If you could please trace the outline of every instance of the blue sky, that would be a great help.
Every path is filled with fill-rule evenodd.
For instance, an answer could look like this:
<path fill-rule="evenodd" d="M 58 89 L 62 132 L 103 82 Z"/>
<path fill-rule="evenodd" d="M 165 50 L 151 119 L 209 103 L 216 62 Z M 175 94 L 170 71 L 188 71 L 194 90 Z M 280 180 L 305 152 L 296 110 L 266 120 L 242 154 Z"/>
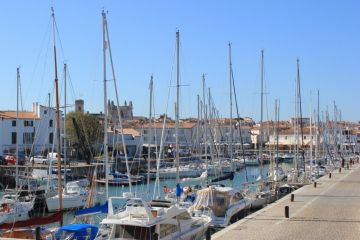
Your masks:
<path fill-rule="evenodd" d="M 196 94 L 201 94 L 201 74 L 206 73 L 207 86 L 211 88 L 213 99 L 222 117 L 229 117 L 228 51 L 227 44 L 232 41 L 233 65 L 241 116 L 252 116 L 259 121 L 260 107 L 260 50 L 265 50 L 266 106 L 264 119 L 272 118 L 274 99 L 279 98 L 281 102 L 281 119 L 287 119 L 294 113 L 294 82 L 296 70 L 296 57 L 300 59 L 303 106 L 303 115 L 308 116 L 310 111 L 310 92 L 313 92 L 313 109 L 316 103 L 315 92 L 320 89 L 321 110 L 331 109 L 334 100 L 342 112 L 343 118 L 354 121 L 360 120 L 360 113 L 357 106 L 358 92 L 360 87 L 359 78 L 360 33 L 358 27 L 360 1 L 309 0 L 301 1 L 269 0 L 257 1 L 213 1 L 209 0 L 155 1 L 90 1 L 86 0 L 40 1 L 13 1 L 0 1 L 1 10 L 0 21 L 1 36 L 0 41 L 1 62 L 0 73 L 1 82 L 0 109 L 16 109 L 16 67 L 21 65 L 22 98 L 24 109 L 30 110 L 32 101 L 47 104 L 47 93 L 53 93 L 54 85 L 50 20 L 50 8 L 54 5 L 59 34 L 58 47 L 59 79 L 62 84 L 62 66 L 65 61 L 69 67 L 71 82 L 68 92 L 69 102 L 81 97 L 85 102 L 85 110 L 92 112 L 103 111 L 102 67 L 102 44 L 101 11 L 105 8 L 108 12 L 109 30 L 121 103 L 133 100 L 135 115 L 148 116 L 148 89 L 150 74 L 154 74 L 155 110 L 157 114 L 166 112 L 173 117 L 175 98 L 175 75 L 175 32 L 179 28 L 181 41 L 180 60 L 182 89 L 181 94 L 180 117 L 197 116 Z M 109 97 L 115 101 L 113 89 L 109 83 Z"/>

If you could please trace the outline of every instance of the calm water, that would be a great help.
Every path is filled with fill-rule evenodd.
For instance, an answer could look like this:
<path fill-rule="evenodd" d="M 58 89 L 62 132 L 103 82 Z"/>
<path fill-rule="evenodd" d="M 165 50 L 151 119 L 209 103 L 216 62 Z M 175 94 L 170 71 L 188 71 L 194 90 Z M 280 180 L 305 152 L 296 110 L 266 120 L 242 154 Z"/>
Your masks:
<path fill-rule="evenodd" d="M 260 172 L 260 167 L 256 166 L 250 166 L 242 169 L 235 174 L 234 181 L 227 180 L 219 182 L 226 186 L 231 186 L 237 189 L 242 189 L 242 183 L 246 182 L 246 175 L 248 178 L 248 182 L 254 182 L 259 177 L 261 171 L 262 173 L 263 178 L 266 178 L 269 170 L 269 165 L 264 165 Z M 162 190 L 162 186 L 167 186 L 168 189 L 175 188 L 175 179 L 166 179 L 164 180 L 160 180 L 160 191 L 156 189 L 156 193 L 154 194 L 155 185 L 155 181 L 150 182 L 150 195 L 153 196 L 157 196 L 157 193 L 160 192 L 161 196 L 163 195 Z M 113 186 L 109 186 L 109 196 L 122 196 L 124 192 L 129 192 L 129 187 Z M 147 184 L 142 184 L 140 185 L 133 185 L 133 191 L 139 196 L 144 196 L 147 191 Z M 65 213 L 64 218 L 64 224 L 69 224 L 74 222 L 74 211 L 70 211 Z M 96 192 L 99 194 L 103 194 L 101 198 L 101 203 L 106 201 L 105 193 L 105 186 L 99 186 Z M 286 163 L 282 163 L 278 165 L 283 168 L 284 171 L 290 170 L 293 165 Z M 105 217 L 105 215 L 99 215 L 96 222 L 100 222 L 101 218 Z M 4 194 L 0 191 L 0 197 Z M 189 184 L 185 184 L 181 186 L 183 187 Z"/>

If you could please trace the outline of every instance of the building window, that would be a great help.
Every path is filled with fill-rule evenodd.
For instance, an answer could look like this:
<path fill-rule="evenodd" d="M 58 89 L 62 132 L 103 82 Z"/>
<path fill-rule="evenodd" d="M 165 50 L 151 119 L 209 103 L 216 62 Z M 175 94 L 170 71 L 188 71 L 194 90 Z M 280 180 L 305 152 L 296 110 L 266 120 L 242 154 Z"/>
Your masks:
<path fill-rule="evenodd" d="M 12 144 L 16 144 L 17 142 L 17 133 L 16 132 L 12 132 L 11 135 L 11 142 Z"/>
<path fill-rule="evenodd" d="M 16 125 L 16 120 L 13 120 L 12 122 L 12 126 L 15 127 Z"/>
<path fill-rule="evenodd" d="M 27 132 L 23 133 L 23 144 L 32 144 L 34 142 L 34 138 L 35 134 L 34 132 Z"/>
<path fill-rule="evenodd" d="M 304 136 L 304 139 L 306 139 L 306 136 Z"/>
<path fill-rule="evenodd" d="M 285 136 L 285 140 L 287 140 L 287 136 Z"/>
<path fill-rule="evenodd" d="M 49 134 L 49 144 L 53 144 L 53 138 L 54 136 L 52 132 Z"/>
<path fill-rule="evenodd" d="M 49 121 L 49 127 L 53 127 L 53 120 L 51 118 Z"/>
<path fill-rule="evenodd" d="M 44 115 L 48 114 L 47 113 L 47 110 L 44 110 Z"/>
<path fill-rule="evenodd" d="M 144 131 L 143 129 L 144 135 L 148 134 L 148 130 L 144 129 Z"/>
<path fill-rule="evenodd" d="M 33 121 L 24 121 L 24 125 L 25 127 L 29 126 L 33 126 Z"/>

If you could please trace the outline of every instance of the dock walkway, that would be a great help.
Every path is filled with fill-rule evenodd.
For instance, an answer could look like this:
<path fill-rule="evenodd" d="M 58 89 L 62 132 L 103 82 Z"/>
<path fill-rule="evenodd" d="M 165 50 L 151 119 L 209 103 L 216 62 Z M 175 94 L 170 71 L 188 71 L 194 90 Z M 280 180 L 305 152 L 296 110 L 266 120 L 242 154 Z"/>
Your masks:
<path fill-rule="evenodd" d="M 270 205 L 248 216 L 211 236 L 211 239 L 244 239 L 248 240 L 253 239 L 259 240 L 264 239 L 268 240 L 291 239 L 324 239 L 328 240 L 333 239 L 360 239 L 360 169 L 359 164 L 351 166 L 349 170 L 343 169 L 340 174 L 338 169 L 333 171 L 330 179 L 328 174 L 317 180 L 316 188 L 312 185 L 305 186 L 293 192 L 294 196 L 294 200 L 292 203 L 289 195 Z M 285 206 L 289 206 L 289 218 L 285 218 Z"/>

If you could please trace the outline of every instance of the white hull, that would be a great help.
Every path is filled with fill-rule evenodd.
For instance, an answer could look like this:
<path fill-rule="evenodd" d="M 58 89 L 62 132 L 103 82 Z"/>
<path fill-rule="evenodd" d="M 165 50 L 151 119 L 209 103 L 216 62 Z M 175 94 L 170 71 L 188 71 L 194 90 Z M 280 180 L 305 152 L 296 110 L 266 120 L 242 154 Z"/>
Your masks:
<path fill-rule="evenodd" d="M 83 193 L 85 194 L 69 194 L 71 195 L 63 194 L 62 197 L 62 209 L 65 210 L 73 209 L 82 208 L 84 207 L 87 201 L 88 194 Z M 59 210 L 59 197 L 57 194 L 56 196 L 48 198 L 46 200 L 47 207 L 49 212 L 55 212 Z"/>
<path fill-rule="evenodd" d="M 31 202 L 18 202 L 13 205 L 9 211 L 1 211 L 0 214 L 0 224 L 5 223 L 11 223 L 19 221 L 22 221 L 30 219 L 30 217 L 29 213 L 32 209 L 33 207 L 33 203 Z"/>
<path fill-rule="evenodd" d="M 246 198 L 243 199 L 243 200 L 231 206 L 227 209 L 226 214 L 224 217 L 218 217 L 212 216 L 212 222 L 211 226 L 212 226 L 216 228 L 223 228 L 229 225 L 235 221 L 236 221 L 244 216 L 245 212 L 249 210 L 251 205 L 251 200 Z"/>
<path fill-rule="evenodd" d="M 179 172 L 179 176 L 180 178 L 193 177 L 199 177 L 202 173 L 203 172 L 202 169 L 192 169 L 188 168 L 190 169 L 180 169 Z M 175 179 L 176 177 L 176 168 L 167 168 L 163 169 L 160 169 L 159 174 L 159 178 L 164 179 Z M 156 175 L 154 172 L 153 174 L 154 178 Z"/>

